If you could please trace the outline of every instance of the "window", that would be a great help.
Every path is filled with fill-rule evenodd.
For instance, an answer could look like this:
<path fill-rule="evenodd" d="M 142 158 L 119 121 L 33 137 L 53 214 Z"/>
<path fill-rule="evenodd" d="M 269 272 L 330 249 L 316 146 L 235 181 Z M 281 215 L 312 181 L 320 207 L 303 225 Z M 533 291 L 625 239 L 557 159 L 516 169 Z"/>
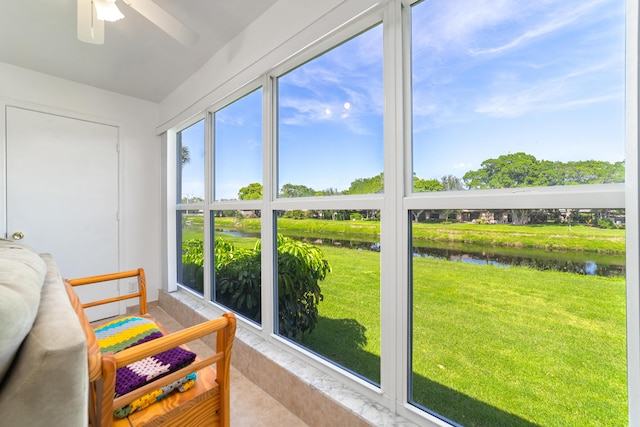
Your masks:
<path fill-rule="evenodd" d="M 214 156 L 215 160 L 214 171 L 215 201 L 236 200 L 258 200 L 262 198 L 262 89 L 260 88 L 228 105 L 214 113 Z"/>
<path fill-rule="evenodd" d="M 630 402 L 639 392 L 637 266 L 627 266 L 627 255 L 637 258 L 637 184 L 637 141 L 626 141 L 638 129 L 624 117 L 637 117 L 637 94 L 624 84 L 635 79 L 637 57 L 626 58 L 625 35 L 632 56 L 637 54 L 635 17 L 627 20 L 632 28 L 625 30 L 625 0 L 544 2 L 384 1 L 355 16 L 342 2 L 330 16 L 344 18 L 339 28 L 325 28 L 327 36 L 316 41 L 317 31 L 337 21 L 320 17 L 311 30 L 297 34 L 307 47 L 298 52 L 270 52 L 237 75 L 260 77 L 228 96 L 230 80 L 212 92 L 220 100 L 202 115 L 209 117 L 177 133 L 178 150 L 187 145 L 191 160 L 179 166 L 177 199 L 178 281 L 215 307 L 239 314 L 241 328 L 305 362 L 419 425 L 563 426 L 617 426 L 636 422 L 640 413 Z"/>
<path fill-rule="evenodd" d="M 176 136 L 178 181 L 177 190 L 177 204 L 183 208 L 177 211 L 177 222 L 176 226 L 177 234 L 177 282 L 203 295 L 204 275 L 203 265 L 204 255 L 204 221 L 203 212 L 204 204 L 204 131 L 204 119 L 178 132 Z"/>
<path fill-rule="evenodd" d="M 383 189 L 382 182 L 383 155 L 382 112 L 383 108 L 382 85 L 382 26 L 379 25 L 331 50 L 278 78 L 278 175 L 279 197 L 304 197 L 322 195 L 381 193 Z"/>
<path fill-rule="evenodd" d="M 214 270 L 212 300 L 243 316 L 252 322 L 261 323 L 261 245 L 260 234 L 261 200 L 263 196 L 262 173 L 262 93 L 262 88 L 259 88 L 214 112 L 213 114 L 214 179 L 213 185 L 216 202 L 224 202 L 219 204 L 214 203 L 215 209 L 211 211 L 212 248 Z"/>
<path fill-rule="evenodd" d="M 505 210 L 476 210 L 478 219 L 467 221 L 472 210 L 440 210 L 438 219 L 432 218 L 433 212 L 414 211 L 412 227 L 412 401 L 437 415 L 463 425 L 625 425 L 627 413 L 625 283 L 625 246 L 624 211 L 609 209 Z M 514 219 L 524 217 L 527 224 L 515 225 Z"/>
<path fill-rule="evenodd" d="M 420 2 L 411 7 L 411 40 L 413 127 L 412 139 L 413 193 L 432 192 L 415 200 L 407 216 L 411 221 L 411 306 L 410 319 L 411 337 L 409 402 L 437 417 L 463 425 L 626 425 L 627 413 L 625 246 L 625 206 L 603 201 L 593 184 L 623 183 L 625 174 L 624 2 L 614 0 L 601 3 L 568 2 L 536 3 L 510 2 L 496 8 L 472 2 L 461 8 L 458 2 L 438 1 Z M 521 209 L 514 192 L 492 192 L 471 202 L 464 192 L 511 188 L 564 186 L 563 192 L 541 190 L 526 202 L 537 209 Z M 460 197 L 438 197 L 441 191 L 459 191 Z M 570 190 L 581 183 L 586 197 Z"/>
<path fill-rule="evenodd" d="M 509 2 L 499 7 L 488 7 L 483 3 L 470 3 L 463 7 L 457 2 L 439 0 L 420 3 L 412 8 L 413 152 L 414 191 L 428 191 L 592 184 L 624 182 L 624 119 L 625 5 L 623 0 L 588 3 L 577 1 L 538 3 Z"/>
<path fill-rule="evenodd" d="M 295 199 L 292 209 L 276 211 L 277 255 L 276 287 L 277 291 L 276 332 L 374 384 L 380 383 L 380 210 L 356 204 L 338 209 L 328 201 L 321 201 L 318 209 L 309 207 L 304 198 L 382 193 L 384 189 L 383 176 L 382 89 L 382 25 L 377 25 L 277 78 L 278 115 L 277 119 L 278 195 L 279 199 Z"/>
<path fill-rule="evenodd" d="M 367 380 L 375 384 L 380 382 L 380 211 L 333 210 L 309 211 L 277 211 L 278 244 L 277 249 L 278 333 Z"/>

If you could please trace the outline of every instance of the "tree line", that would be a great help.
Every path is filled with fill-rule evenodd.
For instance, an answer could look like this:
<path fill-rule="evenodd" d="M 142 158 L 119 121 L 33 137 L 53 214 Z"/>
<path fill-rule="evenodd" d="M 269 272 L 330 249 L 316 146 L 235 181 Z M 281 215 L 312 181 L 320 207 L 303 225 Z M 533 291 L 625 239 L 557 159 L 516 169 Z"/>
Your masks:
<path fill-rule="evenodd" d="M 625 174 L 625 161 L 611 162 L 595 160 L 561 162 L 557 161 L 539 160 L 532 155 L 521 152 L 501 156 L 483 161 L 479 169 L 466 172 L 461 178 L 450 174 L 437 179 L 423 179 L 413 175 L 413 192 L 454 191 L 474 189 L 492 189 L 526 187 L 592 184 L 623 183 Z M 369 194 L 382 193 L 384 186 L 384 173 L 372 177 L 355 179 L 348 189 L 341 191 L 331 188 L 323 190 L 316 190 L 304 185 L 287 183 L 282 186 L 279 192 L 280 198 L 360 194 Z M 252 183 L 239 190 L 238 196 L 239 200 L 253 200 L 262 198 L 262 184 Z"/>

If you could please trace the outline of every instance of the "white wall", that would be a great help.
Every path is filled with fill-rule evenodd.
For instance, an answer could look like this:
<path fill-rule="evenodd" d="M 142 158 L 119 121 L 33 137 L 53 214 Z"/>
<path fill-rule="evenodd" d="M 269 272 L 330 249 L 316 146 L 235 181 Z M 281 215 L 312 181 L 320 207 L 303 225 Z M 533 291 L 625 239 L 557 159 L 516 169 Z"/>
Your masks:
<path fill-rule="evenodd" d="M 120 156 L 121 203 L 120 210 L 120 268 L 126 270 L 141 267 L 145 268 L 149 290 L 148 300 L 155 300 L 162 276 L 161 217 L 161 149 L 160 138 L 154 133 L 158 122 L 158 104 L 102 90 L 6 64 L 0 62 L 0 105 L 10 105 L 27 106 L 74 117 L 87 119 L 119 126 Z M 0 155 L 0 165 L 4 169 L 5 160 L 3 151 Z M 0 221 L 0 228 L 4 229 L 6 221 Z M 0 212 L 0 219 L 4 218 L 5 212 Z M 0 185 L 0 193 L 4 192 L 4 187 Z M 4 201 L 4 194 L 0 194 L 0 199 Z"/>

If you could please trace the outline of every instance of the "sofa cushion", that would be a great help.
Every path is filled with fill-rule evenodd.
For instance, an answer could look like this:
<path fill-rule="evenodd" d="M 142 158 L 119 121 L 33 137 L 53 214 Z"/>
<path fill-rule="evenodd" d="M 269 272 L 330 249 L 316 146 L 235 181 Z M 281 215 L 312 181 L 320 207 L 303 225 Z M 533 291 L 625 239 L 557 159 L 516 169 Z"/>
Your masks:
<path fill-rule="evenodd" d="M 31 329 L 36 317 L 40 300 L 41 290 L 46 272 L 46 264 L 37 253 L 29 247 L 5 240 L 0 240 L 0 326 L 0 379 L 1 384 L 15 357 L 22 343 Z"/>
<path fill-rule="evenodd" d="M 0 425 L 15 426 L 81 427 L 87 426 L 88 390 L 89 381 L 85 335 L 67 295 L 61 275 L 52 257 L 47 254 L 41 255 L 47 267 L 41 294 L 41 298 L 36 319 L 31 330 L 25 339 L 0 389 Z"/>

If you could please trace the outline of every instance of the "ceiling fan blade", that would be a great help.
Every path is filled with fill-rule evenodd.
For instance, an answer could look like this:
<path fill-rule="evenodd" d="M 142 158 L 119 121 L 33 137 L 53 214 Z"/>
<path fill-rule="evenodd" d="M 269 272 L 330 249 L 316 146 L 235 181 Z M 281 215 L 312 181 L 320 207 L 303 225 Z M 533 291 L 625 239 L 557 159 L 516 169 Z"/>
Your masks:
<path fill-rule="evenodd" d="M 77 38 L 81 41 L 94 44 L 104 44 L 104 22 L 97 19 L 96 12 L 92 4 L 92 0 L 77 0 Z"/>
<path fill-rule="evenodd" d="M 157 5 L 152 0 L 122 0 L 147 19 L 153 23 L 172 37 L 187 47 L 193 47 L 199 39 L 198 35 Z"/>

